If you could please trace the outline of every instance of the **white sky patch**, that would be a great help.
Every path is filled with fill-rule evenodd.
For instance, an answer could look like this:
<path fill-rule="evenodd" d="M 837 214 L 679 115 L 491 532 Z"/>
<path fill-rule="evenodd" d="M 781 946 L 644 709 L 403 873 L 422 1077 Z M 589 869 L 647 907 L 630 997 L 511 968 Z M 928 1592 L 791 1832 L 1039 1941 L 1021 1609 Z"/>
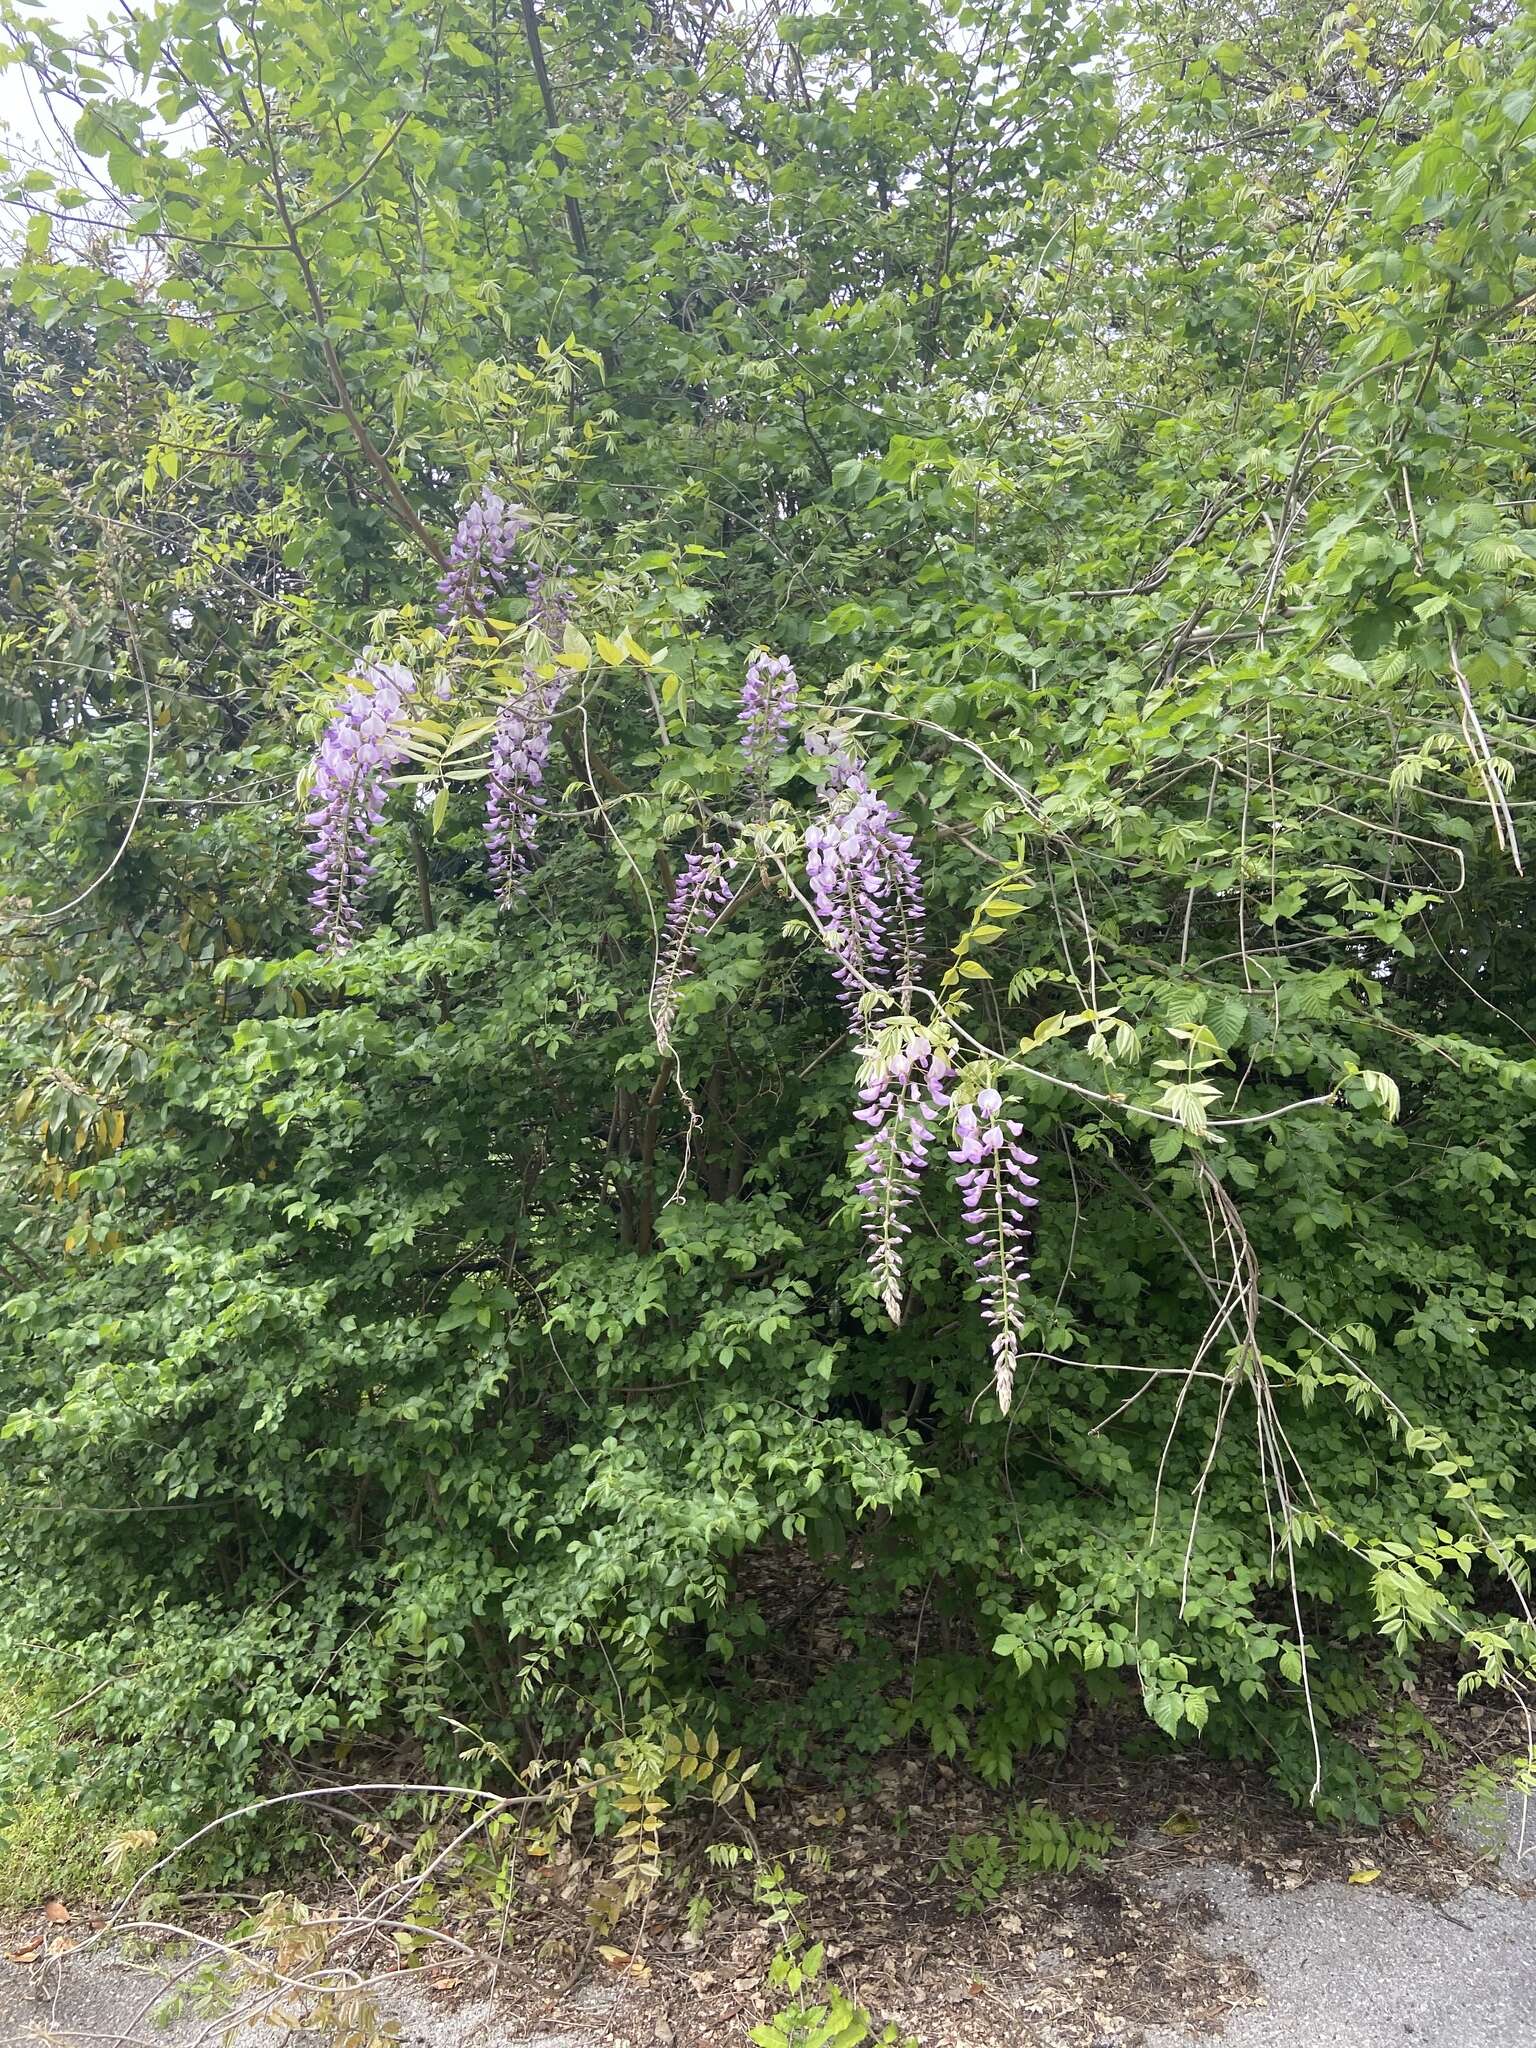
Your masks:
<path fill-rule="evenodd" d="M 0 154 L 27 161 L 58 155 L 58 133 L 39 84 L 25 67 L 12 64 L 0 69 L 0 125 L 9 132 L 0 137 Z M 104 12 L 99 0 L 51 0 L 44 8 L 17 7 L 16 12 L 23 21 L 50 21 L 64 34 L 73 38 Z M 57 109 L 67 130 L 72 128 L 75 110 L 67 105 Z"/>

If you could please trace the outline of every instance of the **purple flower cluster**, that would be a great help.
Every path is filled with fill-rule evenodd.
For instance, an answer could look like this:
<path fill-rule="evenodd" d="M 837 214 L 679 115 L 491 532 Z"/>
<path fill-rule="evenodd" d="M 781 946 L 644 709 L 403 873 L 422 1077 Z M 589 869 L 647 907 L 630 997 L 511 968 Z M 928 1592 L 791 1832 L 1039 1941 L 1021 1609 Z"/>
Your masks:
<path fill-rule="evenodd" d="M 894 1324 L 900 1321 L 902 1298 L 902 1251 L 911 1229 L 903 1214 L 915 1197 L 935 1133 L 935 1116 L 947 1106 L 946 1084 L 951 1070 L 926 1037 L 920 1033 L 906 1040 L 897 1051 L 867 1067 L 856 1117 L 871 1128 L 858 1147 L 858 1190 L 864 1206 L 863 1227 L 868 1245 L 869 1264 L 881 1302 Z"/>
<path fill-rule="evenodd" d="M 921 873 L 912 851 L 911 835 L 898 830 L 892 808 L 872 790 L 863 771 L 844 760 L 834 761 L 834 788 L 820 818 L 806 829 L 807 878 L 822 940 L 834 958 L 834 970 L 851 1024 L 857 1029 L 863 996 L 870 991 L 893 993 L 901 1010 L 910 1011 L 920 962 L 924 920 Z M 894 954 L 895 975 L 887 972 Z"/>
<path fill-rule="evenodd" d="M 863 1035 L 868 995 L 911 1014 L 922 948 L 924 913 L 922 881 L 909 834 L 899 830 L 894 813 L 839 741 L 813 735 L 808 748 L 828 759 L 827 794 L 821 816 L 806 829 L 807 881 L 822 940 L 830 953 L 850 1031 Z M 911 1204 L 932 1143 L 935 1114 L 947 1106 L 948 1065 L 921 1033 L 906 1038 L 894 1052 L 867 1062 L 857 1117 L 871 1128 L 858 1147 L 858 1182 L 872 1274 L 882 1303 L 894 1321 L 899 1321 L 902 1289 L 902 1243 L 911 1231 L 902 1214 Z"/>
<path fill-rule="evenodd" d="M 439 616 L 445 623 L 462 616 L 484 616 L 488 605 L 501 596 L 510 584 L 518 539 L 530 523 L 527 514 L 486 485 L 461 517 L 449 549 L 449 567 L 439 581 Z"/>
<path fill-rule="evenodd" d="M 1027 1170 L 1038 1161 L 1021 1147 L 1022 1124 L 1002 1116 L 1002 1100 L 996 1088 L 980 1089 L 974 1105 L 961 1105 L 954 1114 L 957 1147 L 948 1155 L 955 1164 L 974 1267 L 983 1289 L 983 1319 L 993 1331 L 991 1345 L 998 1402 L 1005 1414 L 1011 1403 L 1022 1321 L 1021 1290 L 1028 1277 L 1024 1240 L 1028 1234 L 1026 1211 L 1038 1205 L 1028 1191 L 1039 1183 Z"/>
<path fill-rule="evenodd" d="M 739 861 L 711 840 L 687 857 L 676 879 L 665 922 L 661 952 L 651 1004 L 658 1048 L 664 1053 L 671 1049 L 671 1031 L 677 1017 L 677 993 L 695 964 L 698 938 L 732 902 L 732 877 Z"/>
<path fill-rule="evenodd" d="M 812 757 L 826 762 L 825 787 L 829 796 L 848 787 L 854 781 L 863 782 L 863 771 L 852 755 L 845 735 L 835 730 L 814 728 L 806 734 L 804 742 L 805 752 Z"/>
<path fill-rule="evenodd" d="M 396 663 L 362 667 L 323 734 L 312 765 L 314 804 L 305 821 L 310 833 L 310 876 L 316 885 L 310 896 L 316 938 L 322 949 L 334 954 L 344 951 L 361 933 L 361 918 L 357 899 L 372 869 L 372 852 L 387 795 L 391 773 L 405 749 L 397 725 L 416 684 L 409 671 Z"/>
<path fill-rule="evenodd" d="M 544 677 L 533 659 L 524 662 L 522 691 L 500 706 L 492 735 L 485 832 L 490 875 L 498 901 L 506 902 L 519 876 L 530 864 L 538 820 L 543 807 L 543 783 L 554 719 L 566 685 L 558 668 L 553 676 Z M 563 642 L 566 613 L 563 588 L 535 566 L 527 574 L 528 626 L 555 647 Z"/>
<path fill-rule="evenodd" d="M 748 661 L 740 703 L 743 751 L 753 778 L 761 784 L 772 756 L 784 753 L 798 695 L 798 680 L 789 658 L 758 649 Z"/>

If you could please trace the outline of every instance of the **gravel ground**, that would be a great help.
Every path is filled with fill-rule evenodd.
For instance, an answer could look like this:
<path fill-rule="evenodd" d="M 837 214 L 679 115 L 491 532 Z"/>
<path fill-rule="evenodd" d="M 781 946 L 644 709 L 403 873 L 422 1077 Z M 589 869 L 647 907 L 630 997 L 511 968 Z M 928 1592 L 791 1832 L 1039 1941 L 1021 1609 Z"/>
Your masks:
<path fill-rule="evenodd" d="M 1506 1823 L 1462 1824 L 1489 1857 L 1505 1837 L 1492 1888 L 1469 1884 L 1443 1905 L 1395 1888 L 1320 1880 L 1281 1890 L 1257 1885 L 1235 1864 L 1213 1858 L 1153 1880 L 1153 1892 L 1211 1915 L 1196 1944 L 1212 1958 L 1211 1985 L 1259 1984 L 1257 1994 L 1210 2025 L 1119 2026 L 1097 2048 L 1274 2048 L 1536 2048 L 1536 1805 L 1526 1853 L 1516 1857 L 1521 1815 L 1513 1804 Z M 93 1955 L 79 1955 L 47 1968 L 0 1964 L 0 2048 L 271 2048 L 280 2038 L 270 2026 L 230 2029 L 231 2014 L 208 2018 L 184 2012 L 162 2025 L 155 2020 L 164 1979 Z M 399 2048 L 613 2048 L 616 2041 L 670 2042 L 671 2028 L 631 2032 L 635 2014 L 616 1987 L 593 1981 L 544 2026 L 518 2026 L 492 2004 L 431 1999 L 409 1981 L 388 1986 L 379 2003 L 400 2022 Z M 746 2021 L 718 2048 L 744 2048 Z M 1230 1968 L 1233 1955 L 1244 1959 L 1253 1974 Z"/>
<path fill-rule="evenodd" d="M 102 1960 L 83 1959 L 72 1965 L 52 1996 L 37 1998 L 38 1979 L 16 1968 L 0 1974 L 0 2048 L 195 2048 L 278 2048 L 286 2037 L 269 2025 L 238 2026 L 230 2033 L 228 2015 L 207 2020 L 185 2014 L 164 2026 L 154 2018 L 159 1989 L 154 1974 Z M 593 1997 L 587 2011 L 573 2011 L 566 2026 L 553 2031 L 511 2033 L 494 2007 L 480 2001 L 451 2008 L 427 2001 L 411 1986 L 391 1987 L 380 2005 L 400 2021 L 399 2048 L 607 2048 L 611 2037 L 602 2025 L 603 1996 Z"/>
<path fill-rule="evenodd" d="M 1219 2037 L 1230 2048 L 1532 2048 L 1536 2048 L 1536 1900 L 1472 1889 L 1444 1909 L 1375 1889 L 1322 1883 L 1284 1894 L 1253 1889 L 1241 1871 L 1216 1863 L 1179 1881 L 1212 1902 L 1220 1916 L 1207 1935 L 1212 1954 L 1237 1950 L 1253 1964 L 1267 2003 L 1231 2015 Z M 70 1970 L 54 1999 L 36 2000 L 34 1978 L 16 1969 L 0 1975 L 0 2044 L 80 2043 L 87 2048 L 193 2048 L 220 2043 L 224 2029 L 185 2016 L 162 2028 L 151 2018 L 153 1983 L 144 1973 L 83 1959 Z M 606 2048 L 613 2037 L 603 2024 L 601 1998 L 559 2030 L 511 2034 L 493 2007 L 474 2003 L 447 2011 L 402 1988 L 387 2001 L 401 2021 L 401 2048 Z M 1144 2035 L 1144 2048 L 1210 2048 L 1211 2032 L 1157 2027 Z M 230 2048 L 270 2048 L 276 2038 L 269 2028 L 246 2028 L 230 2037 Z"/>

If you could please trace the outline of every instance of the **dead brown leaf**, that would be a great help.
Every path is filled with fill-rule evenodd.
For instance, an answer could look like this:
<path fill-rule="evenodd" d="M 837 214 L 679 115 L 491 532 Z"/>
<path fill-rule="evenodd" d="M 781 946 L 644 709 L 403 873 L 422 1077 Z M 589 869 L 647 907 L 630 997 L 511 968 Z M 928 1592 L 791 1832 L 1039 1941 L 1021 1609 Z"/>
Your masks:
<path fill-rule="evenodd" d="M 651 1975 L 650 1969 L 643 1959 L 633 1953 L 612 1946 L 599 1944 L 597 1953 L 607 1966 L 640 1982 L 648 1982 Z"/>

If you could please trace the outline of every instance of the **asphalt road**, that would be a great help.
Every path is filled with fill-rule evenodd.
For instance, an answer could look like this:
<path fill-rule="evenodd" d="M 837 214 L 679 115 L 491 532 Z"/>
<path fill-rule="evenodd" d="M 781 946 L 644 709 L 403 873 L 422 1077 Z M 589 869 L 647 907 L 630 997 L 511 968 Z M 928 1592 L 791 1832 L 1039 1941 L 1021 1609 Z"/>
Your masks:
<path fill-rule="evenodd" d="M 1221 1917 L 1204 1936 L 1212 1953 L 1241 1952 L 1261 1979 L 1265 2004 L 1230 2014 L 1219 2037 L 1225 2048 L 1536 2048 L 1536 1897 L 1513 1898 L 1474 1887 L 1442 1909 L 1374 1888 L 1323 1883 L 1288 1892 L 1255 1891 L 1240 1871 L 1206 1864 L 1195 1887 L 1213 1901 Z M 1212 2048 L 1211 2034 L 1161 2027 L 1147 2031 L 1145 2048 Z"/>

